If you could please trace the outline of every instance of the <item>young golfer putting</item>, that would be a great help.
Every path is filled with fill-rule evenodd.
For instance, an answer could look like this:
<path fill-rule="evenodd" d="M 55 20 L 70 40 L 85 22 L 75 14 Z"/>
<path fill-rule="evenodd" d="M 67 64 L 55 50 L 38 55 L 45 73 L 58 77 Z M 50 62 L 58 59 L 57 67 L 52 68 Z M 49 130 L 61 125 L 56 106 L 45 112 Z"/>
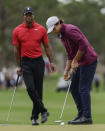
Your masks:
<path fill-rule="evenodd" d="M 29 96 L 33 103 L 33 108 L 31 117 L 32 123 L 32 125 L 39 125 L 38 119 L 39 117 L 40 112 L 41 114 L 41 123 L 43 123 L 47 121 L 49 114 L 49 113 L 45 107 L 42 100 L 43 88 L 43 81 L 45 65 L 44 61 L 42 56 L 43 52 L 41 48 L 41 43 L 43 43 L 44 48 L 47 55 L 49 59 L 50 63 L 51 70 L 54 71 L 56 70 L 54 63 L 53 65 L 52 55 L 52 51 L 50 45 L 48 44 L 49 42 L 46 29 L 42 26 L 38 24 L 34 21 L 34 12 L 32 8 L 31 7 L 28 7 L 24 8 L 23 16 L 24 18 L 24 22 L 20 25 L 15 28 L 13 32 L 13 41 L 16 58 L 16 59 L 18 66 L 18 73 L 20 76 L 22 72 L 24 80 L 27 90 Z"/>
<path fill-rule="evenodd" d="M 70 77 L 70 72 L 69 74 L 70 69 L 72 69 L 74 73 L 73 75 L 71 87 L 71 93 L 76 104 L 78 110 L 78 114 L 76 118 L 74 120 L 68 121 L 68 124 L 92 124 L 91 105 L 90 89 L 91 87 L 92 82 L 96 69 L 97 64 L 97 60 L 98 56 L 91 45 L 90 44 L 85 36 L 80 30 L 79 28 L 73 25 L 69 24 L 64 24 L 62 20 L 59 20 L 59 18 L 55 16 L 53 16 L 47 19 L 46 25 L 49 33 L 53 32 L 56 33 L 58 38 L 61 39 L 62 42 L 66 50 L 67 54 L 67 60 L 65 69 L 64 74 L 64 80 L 68 80 Z"/>

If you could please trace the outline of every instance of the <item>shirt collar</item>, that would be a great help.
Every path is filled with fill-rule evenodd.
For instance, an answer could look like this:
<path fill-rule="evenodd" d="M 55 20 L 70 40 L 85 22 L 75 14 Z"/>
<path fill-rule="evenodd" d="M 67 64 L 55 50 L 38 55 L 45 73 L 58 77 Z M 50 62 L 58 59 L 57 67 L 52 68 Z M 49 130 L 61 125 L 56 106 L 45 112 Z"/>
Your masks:
<path fill-rule="evenodd" d="M 65 24 L 63 22 L 61 29 L 61 34 L 64 34 L 65 32 Z"/>
<path fill-rule="evenodd" d="M 65 24 L 63 22 L 61 29 L 60 34 L 57 35 L 58 38 L 62 39 L 63 36 L 65 32 Z"/>

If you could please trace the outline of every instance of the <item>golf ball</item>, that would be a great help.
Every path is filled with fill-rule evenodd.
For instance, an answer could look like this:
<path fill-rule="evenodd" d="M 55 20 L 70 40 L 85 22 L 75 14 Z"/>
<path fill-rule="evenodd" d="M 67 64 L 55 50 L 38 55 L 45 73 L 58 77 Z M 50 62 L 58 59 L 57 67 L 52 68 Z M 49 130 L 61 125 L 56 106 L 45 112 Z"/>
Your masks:
<path fill-rule="evenodd" d="M 62 122 L 61 125 L 64 125 L 64 122 Z"/>

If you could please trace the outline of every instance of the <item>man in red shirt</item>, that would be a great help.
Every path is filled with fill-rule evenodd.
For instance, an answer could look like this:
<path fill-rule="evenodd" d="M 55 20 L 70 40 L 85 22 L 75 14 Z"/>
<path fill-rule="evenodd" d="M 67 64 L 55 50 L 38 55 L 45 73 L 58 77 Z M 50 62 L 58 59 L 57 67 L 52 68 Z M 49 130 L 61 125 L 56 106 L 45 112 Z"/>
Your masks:
<path fill-rule="evenodd" d="M 43 87 L 43 81 L 45 64 L 42 56 L 43 52 L 41 48 L 41 44 L 42 42 L 47 56 L 49 58 L 51 70 L 52 72 L 56 70 L 56 68 L 54 64 L 53 65 L 52 51 L 50 45 L 48 44 L 49 42 L 46 30 L 44 27 L 38 24 L 34 21 L 34 12 L 32 8 L 30 7 L 26 7 L 25 6 L 23 15 L 24 17 L 24 22 L 20 25 L 15 28 L 13 32 L 13 42 L 16 59 L 18 66 L 18 70 L 17 72 L 20 76 L 23 72 L 23 76 L 25 84 L 26 85 L 28 94 L 33 103 L 33 107 L 31 119 L 32 121 L 32 125 L 39 125 L 38 118 L 38 117 L 41 112 L 41 123 L 43 123 L 47 121 L 49 114 L 42 101 Z"/>

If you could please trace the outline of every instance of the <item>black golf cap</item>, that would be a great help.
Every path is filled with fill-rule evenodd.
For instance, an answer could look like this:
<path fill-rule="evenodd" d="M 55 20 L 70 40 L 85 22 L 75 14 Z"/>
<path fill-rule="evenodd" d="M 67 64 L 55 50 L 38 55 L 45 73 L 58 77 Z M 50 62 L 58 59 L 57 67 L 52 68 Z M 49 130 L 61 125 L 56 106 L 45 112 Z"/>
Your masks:
<path fill-rule="evenodd" d="M 24 10 L 23 14 L 26 15 L 27 13 L 31 13 L 34 14 L 34 12 L 32 8 L 28 6 L 24 8 Z"/>

